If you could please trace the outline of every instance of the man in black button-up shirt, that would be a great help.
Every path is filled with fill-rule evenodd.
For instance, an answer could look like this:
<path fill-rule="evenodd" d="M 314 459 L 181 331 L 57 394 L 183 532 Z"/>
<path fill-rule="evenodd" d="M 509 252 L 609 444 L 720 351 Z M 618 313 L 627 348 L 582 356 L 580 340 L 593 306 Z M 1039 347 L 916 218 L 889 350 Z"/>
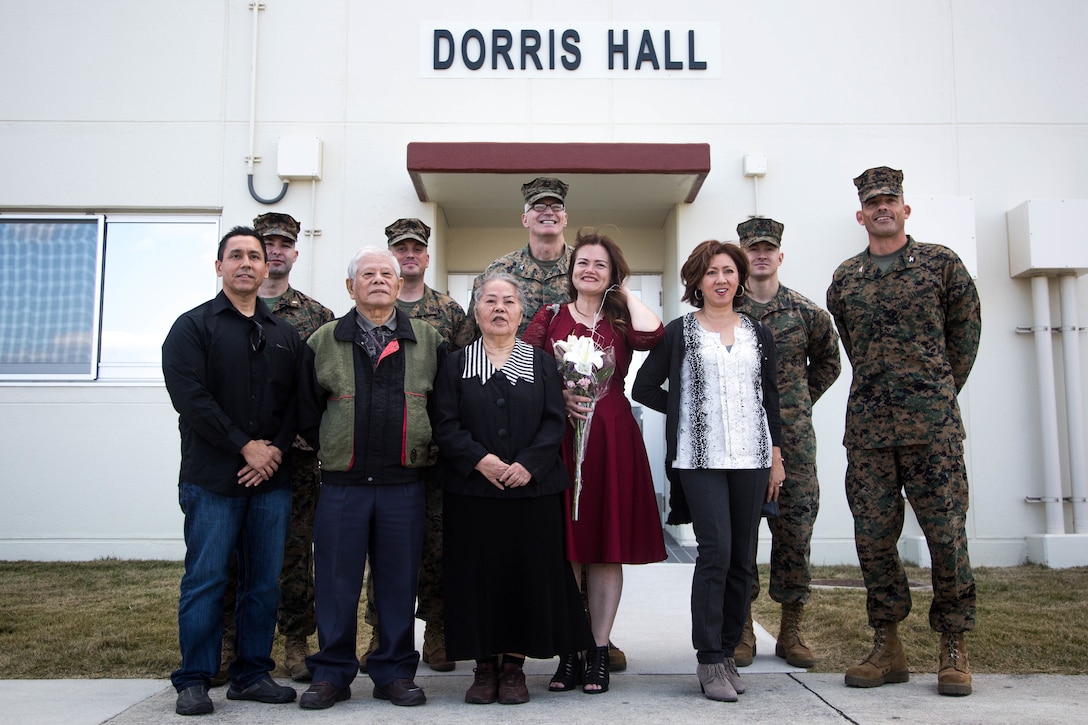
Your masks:
<path fill-rule="evenodd" d="M 273 315 L 256 295 L 268 271 L 265 249 L 255 230 L 237 226 L 221 240 L 215 270 L 224 283 L 219 296 L 178 317 L 163 345 L 162 355 L 165 384 L 179 416 L 182 455 L 178 497 L 185 517 L 186 565 L 181 585 L 178 614 L 182 666 L 171 675 L 179 696 L 175 710 L 180 714 L 203 714 L 214 708 L 207 694 L 208 680 L 218 671 L 223 623 L 222 613 L 228 563 L 237 549 L 244 577 L 239 586 L 236 611 L 235 662 L 231 665 L 228 698 L 277 703 L 294 701 L 295 691 L 270 680 L 274 664 L 270 657 L 279 595 L 278 581 L 291 502 L 290 482 L 283 462 L 297 431 L 296 397 L 308 351 L 291 325 Z"/>

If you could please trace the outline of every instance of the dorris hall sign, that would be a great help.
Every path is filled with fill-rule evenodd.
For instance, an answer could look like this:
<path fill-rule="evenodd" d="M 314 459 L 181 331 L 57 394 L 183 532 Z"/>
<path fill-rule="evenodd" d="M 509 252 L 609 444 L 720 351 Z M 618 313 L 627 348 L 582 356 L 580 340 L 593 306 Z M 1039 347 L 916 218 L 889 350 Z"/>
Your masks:
<path fill-rule="evenodd" d="M 507 24 L 496 26 L 477 24 L 420 24 L 420 74 L 424 77 L 476 78 L 481 77 L 516 77 L 647 78 L 652 77 L 721 78 L 721 33 L 719 23 L 662 23 L 646 25 L 603 23 L 589 23 L 560 27 Z"/>

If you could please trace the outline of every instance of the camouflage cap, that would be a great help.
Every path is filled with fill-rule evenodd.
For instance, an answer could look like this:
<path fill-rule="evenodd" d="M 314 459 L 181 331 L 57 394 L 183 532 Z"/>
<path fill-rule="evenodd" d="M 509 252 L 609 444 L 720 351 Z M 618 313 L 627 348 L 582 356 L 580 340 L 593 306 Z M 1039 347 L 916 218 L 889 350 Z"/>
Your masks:
<path fill-rule="evenodd" d="M 297 236 L 300 230 L 300 223 L 289 215 L 280 213 L 265 213 L 253 219 L 253 228 L 264 238 L 274 236 L 280 236 L 297 243 Z"/>
<path fill-rule="evenodd" d="M 783 224 L 770 218 L 756 217 L 743 222 L 736 227 L 740 240 L 740 245 L 746 247 L 759 242 L 768 242 L 777 247 L 781 247 L 781 239 L 784 228 Z"/>
<path fill-rule="evenodd" d="M 526 204 L 532 204 L 543 198 L 555 198 L 565 203 L 565 197 L 569 189 L 568 185 L 556 178 L 544 177 L 538 177 L 527 183 L 523 184 L 521 188 Z"/>
<path fill-rule="evenodd" d="M 385 228 L 389 247 L 407 238 L 418 240 L 425 245 L 429 245 L 429 238 L 431 231 L 429 226 L 417 218 L 401 218 Z"/>
<path fill-rule="evenodd" d="M 858 189 L 859 200 L 863 203 L 869 199 L 879 195 L 886 195 L 901 196 L 903 192 L 902 188 L 903 172 L 884 166 L 868 169 L 852 181 Z"/>

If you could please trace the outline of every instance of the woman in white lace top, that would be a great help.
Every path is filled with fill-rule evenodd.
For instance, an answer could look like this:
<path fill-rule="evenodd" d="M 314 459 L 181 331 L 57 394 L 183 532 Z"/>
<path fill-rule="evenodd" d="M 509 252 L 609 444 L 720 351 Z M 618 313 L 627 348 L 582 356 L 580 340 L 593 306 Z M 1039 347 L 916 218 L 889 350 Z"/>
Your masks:
<path fill-rule="evenodd" d="M 736 311 L 750 267 L 746 255 L 737 245 L 710 240 L 697 246 L 682 268 L 683 300 L 698 309 L 669 323 L 662 343 L 652 351 L 640 370 L 632 392 L 637 401 L 666 414 L 667 464 L 672 493 L 669 523 L 693 522 L 698 548 L 691 595 L 692 637 L 698 660 L 697 672 L 703 692 L 710 700 L 733 701 L 745 690 L 732 657 L 749 609 L 754 550 L 762 503 L 776 499 L 785 475 L 779 446 L 781 438 L 773 336 L 764 324 Z"/>

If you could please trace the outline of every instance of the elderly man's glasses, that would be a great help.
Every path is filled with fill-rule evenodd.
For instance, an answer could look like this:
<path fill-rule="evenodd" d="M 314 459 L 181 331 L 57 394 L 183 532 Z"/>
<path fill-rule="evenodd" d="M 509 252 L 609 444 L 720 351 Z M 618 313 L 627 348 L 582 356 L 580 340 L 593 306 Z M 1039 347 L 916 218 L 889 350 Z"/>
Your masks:
<path fill-rule="evenodd" d="M 255 320 L 252 320 L 254 326 L 249 335 L 249 343 L 253 353 L 260 353 L 266 348 L 266 339 L 262 325 Z"/>
<path fill-rule="evenodd" d="M 530 206 L 534 212 L 541 213 L 550 210 L 557 213 L 564 211 L 565 207 L 564 203 L 555 203 L 549 204 L 541 203 L 537 203 Z"/>

